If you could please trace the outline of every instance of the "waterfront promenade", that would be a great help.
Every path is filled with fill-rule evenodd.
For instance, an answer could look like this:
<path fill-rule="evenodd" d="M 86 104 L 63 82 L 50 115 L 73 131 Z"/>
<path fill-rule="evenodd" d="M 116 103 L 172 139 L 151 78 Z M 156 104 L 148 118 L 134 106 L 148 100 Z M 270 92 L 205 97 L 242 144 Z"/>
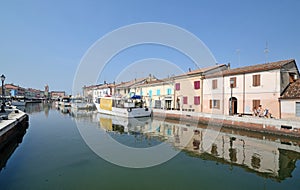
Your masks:
<path fill-rule="evenodd" d="M 169 119 L 178 120 L 187 124 L 188 125 L 191 123 L 198 123 L 214 125 L 232 128 L 236 128 L 241 129 L 253 131 L 273 134 L 290 136 L 295 137 L 300 137 L 300 122 L 295 120 L 289 120 L 269 118 L 263 118 L 252 116 L 241 116 L 236 115 L 232 116 L 217 114 L 213 114 L 194 112 L 183 111 L 173 110 L 153 109 L 153 117 L 164 118 Z"/>

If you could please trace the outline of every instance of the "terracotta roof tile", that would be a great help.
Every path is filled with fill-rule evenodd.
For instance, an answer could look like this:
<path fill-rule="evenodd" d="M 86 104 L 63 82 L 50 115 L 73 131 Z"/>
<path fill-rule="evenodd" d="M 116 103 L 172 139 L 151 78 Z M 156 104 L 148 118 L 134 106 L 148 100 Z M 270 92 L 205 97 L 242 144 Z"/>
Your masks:
<path fill-rule="evenodd" d="M 299 99 L 300 97 L 300 79 L 299 79 L 293 83 L 290 84 L 284 92 L 282 96 L 281 95 L 281 99 Z"/>
<path fill-rule="evenodd" d="M 215 65 L 211 66 L 198 69 L 190 71 L 186 73 L 185 73 L 175 76 L 175 78 L 178 77 L 186 76 L 196 74 L 200 74 L 202 75 L 206 73 L 207 72 L 211 71 L 211 70 L 220 68 L 226 66 L 226 64 L 217 64 L 219 65 Z"/>
<path fill-rule="evenodd" d="M 206 75 L 206 78 L 211 78 L 216 77 L 233 75 L 249 73 L 264 71 L 279 69 L 285 65 L 294 61 L 296 61 L 293 59 L 289 59 L 291 60 L 284 60 L 275 62 L 260 64 L 249 66 L 242 67 L 233 69 L 225 70 L 224 71 L 208 75 Z"/>
<path fill-rule="evenodd" d="M 157 85 L 167 83 L 171 83 L 173 79 L 171 78 L 166 78 L 164 79 L 159 79 L 151 81 L 145 81 L 144 83 L 136 84 L 135 87 L 141 87 L 154 85 L 159 84 Z"/>
<path fill-rule="evenodd" d="M 125 82 L 120 82 L 122 83 L 116 84 L 117 89 L 118 88 L 127 88 L 131 86 L 142 82 L 147 80 L 149 78 L 147 77 L 143 77 L 145 78 L 140 78 Z M 151 79 L 155 80 L 154 78 Z"/>
<path fill-rule="evenodd" d="M 217 68 L 225 66 L 227 64 L 219 64 L 217 65 L 210 66 L 208 67 L 202 68 L 188 72 L 187 74 L 186 72 L 187 75 L 200 73 L 204 73 L 214 69 L 218 69 Z"/>

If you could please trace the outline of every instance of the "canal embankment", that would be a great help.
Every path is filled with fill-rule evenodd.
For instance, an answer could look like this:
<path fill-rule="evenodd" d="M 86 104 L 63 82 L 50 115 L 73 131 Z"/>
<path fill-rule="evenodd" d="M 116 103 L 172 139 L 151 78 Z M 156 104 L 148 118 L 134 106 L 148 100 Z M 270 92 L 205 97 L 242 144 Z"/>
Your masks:
<path fill-rule="evenodd" d="M 231 116 L 224 115 L 203 113 L 183 111 L 174 110 L 170 110 L 154 109 L 153 112 L 153 117 L 160 118 L 170 119 L 186 122 L 188 126 L 189 123 L 204 124 L 215 125 L 224 127 L 229 128 L 233 128 L 258 132 L 278 135 L 282 135 L 294 137 L 300 137 L 300 122 L 293 120 L 287 120 L 271 118 L 263 118 L 252 116 L 241 116 L 237 115 Z"/>
<path fill-rule="evenodd" d="M 17 109 L 13 107 L 7 107 L 9 108 L 5 109 L 5 113 L 0 113 L 0 150 L 2 150 L 7 144 L 21 133 L 22 133 L 27 129 L 28 125 L 28 115 L 22 111 Z"/>

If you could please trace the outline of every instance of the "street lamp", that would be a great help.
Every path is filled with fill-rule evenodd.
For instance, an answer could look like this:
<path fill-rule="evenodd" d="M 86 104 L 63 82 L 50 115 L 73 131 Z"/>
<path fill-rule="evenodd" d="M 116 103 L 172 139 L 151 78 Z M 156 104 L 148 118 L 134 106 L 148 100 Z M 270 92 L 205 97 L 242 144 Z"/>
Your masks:
<path fill-rule="evenodd" d="M 5 77 L 2 73 L 1 77 L 2 85 L 2 100 L 1 111 L 0 112 L 4 113 L 5 111 L 4 106 L 5 108 L 5 100 L 4 97 L 5 99 L 4 85 Z"/>
<path fill-rule="evenodd" d="M 230 104 L 230 111 L 229 111 L 231 116 L 232 114 L 233 116 L 233 110 L 232 101 L 233 103 L 232 97 L 233 89 L 234 79 L 232 78 L 231 77 L 230 82 L 231 93 Z"/>

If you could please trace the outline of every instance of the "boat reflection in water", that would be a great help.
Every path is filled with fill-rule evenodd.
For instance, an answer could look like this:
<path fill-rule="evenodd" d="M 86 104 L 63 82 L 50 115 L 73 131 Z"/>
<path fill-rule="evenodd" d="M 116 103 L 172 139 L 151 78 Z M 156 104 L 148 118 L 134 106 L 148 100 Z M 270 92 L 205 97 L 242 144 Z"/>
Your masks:
<path fill-rule="evenodd" d="M 296 167 L 296 163 L 300 158 L 300 142 L 296 139 L 290 139 L 286 137 L 281 137 L 270 135 L 240 130 L 234 130 L 222 127 L 221 131 L 211 129 L 206 129 L 206 126 L 200 125 L 184 124 L 173 121 L 165 121 L 149 118 L 122 118 L 114 116 L 110 116 L 101 114 L 91 114 L 87 118 L 88 112 L 84 115 L 73 115 L 76 120 L 87 120 L 97 122 L 101 129 L 111 134 L 111 136 L 117 140 L 124 138 L 129 138 L 125 136 L 141 135 L 144 138 L 138 138 L 147 142 L 156 140 L 167 142 L 177 149 L 181 150 L 191 157 L 196 157 L 205 160 L 209 160 L 228 165 L 240 167 L 244 169 L 248 172 L 255 173 L 260 176 L 273 179 L 277 181 L 281 181 L 287 178 L 292 177 L 292 173 Z M 116 139 L 114 134 L 120 134 Z M 158 143 L 152 143 L 153 146 Z M 121 140 L 122 143 L 127 142 Z"/>
<path fill-rule="evenodd" d="M 25 121 L 23 122 L 18 124 L 17 127 L 14 128 L 11 136 L 6 139 L 1 139 L 0 153 L 0 171 L 5 167 L 8 160 L 17 148 L 22 141 L 27 129 L 29 124 L 27 123 L 29 122 Z"/>

